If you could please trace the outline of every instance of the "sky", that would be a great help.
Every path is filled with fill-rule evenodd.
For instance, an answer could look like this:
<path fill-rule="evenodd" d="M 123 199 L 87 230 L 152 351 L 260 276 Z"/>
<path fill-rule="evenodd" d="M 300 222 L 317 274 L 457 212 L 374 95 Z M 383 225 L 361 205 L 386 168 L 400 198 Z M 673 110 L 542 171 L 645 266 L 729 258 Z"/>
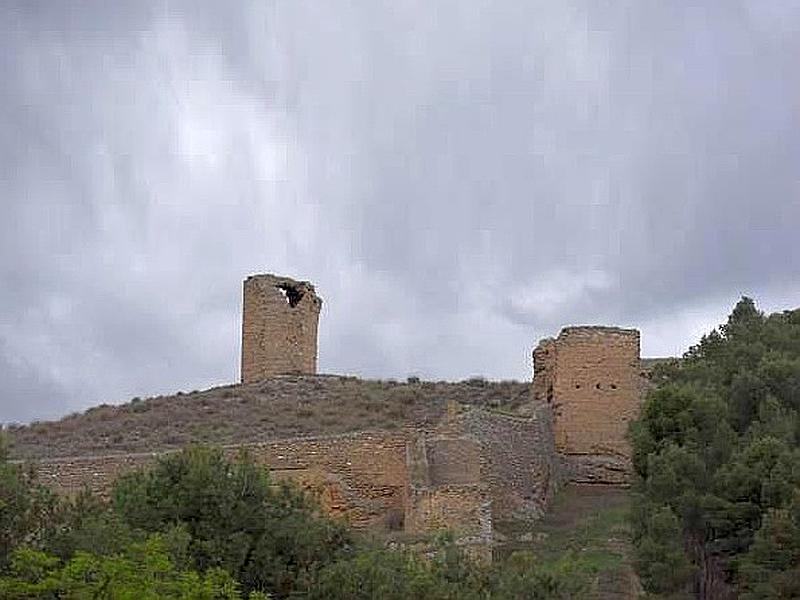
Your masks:
<path fill-rule="evenodd" d="M 638 327 L 644 356 L 678 355 L 725 318 L 741 294 L 750 295 L 765 312 L 800 307 L 800 3 L 793 0 L 600 1 L 262 0 L 250 2 L 0 1 L 0 423 L 54 418 L 95 405 L 234 382 L 239 374 L 241 283 L 248 274 L 270 272 L 313 281 L 324 302 L 320 325 L 319 371 L 375 378 L 531 379 L 531 348 L 567 324 L 600 324 Z"/>

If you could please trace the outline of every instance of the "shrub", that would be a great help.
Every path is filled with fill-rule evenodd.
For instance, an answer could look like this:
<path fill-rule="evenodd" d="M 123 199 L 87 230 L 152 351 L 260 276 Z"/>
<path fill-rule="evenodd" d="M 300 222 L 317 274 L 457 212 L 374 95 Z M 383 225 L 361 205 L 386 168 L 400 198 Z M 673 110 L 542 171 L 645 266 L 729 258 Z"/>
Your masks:
<path fill-rule="evenodd" d="M 210 569 L 203 576 L 193 571 L 179 571 L 168 555 L 163 539 L 156 535 L 144 542 L 131 544 L 122 555 L 100 556 L 85 552 L 78 552 L 63 565 L 57 558 L 23 547 L 14 552 L 9 575 L 0 579 L 0 597 L 9 600 L 35 598 L 138 598 L 145 600 L 195 599 L 200 600 L 237 600 L 241 597 L 238 583 L 222 569 Z"/>
<path fill-rule="evenodd" d="M 725 323 L 705 336 L 678 361 L 656 366 L 652 380 L 657 386 L 646 398 L 639 421 L 630 430 L 639 503 L 633 519 L 638 569 L 646 590 L 661 593 L 674 593 L 693 588 L 706 595 L 734 596 L 743 591 L 746 598 L 790 598 L 798 590 L 789 583 L 800 570 L 800 551 L 789 551 L 781 536 L 792 529 L 791 507 L 800 490 L 800 310 L 764 316 L 749 298 L 741 298 Z"/>
<path fill-rule="evenodd" d="M 246 591 L 255 590 L 272 591 L 281 597 L 307 588 L 317 570 L 340 555 L 350 545 L 349 536 L 343 526 L 321 516 L 311 500 L 289 484 L 273 485 L 263 468 L 256 465 L 249 454 L 242 452 L 234 462 L 226 459 L 221 450 L 195 446 L 178 453 L 161 457 L 153 470 L 133 473 L 122 477 L 113 489 L 113 507 L 131 527 L 150 532 L 163 532 L 177 524 L 183 526 L 189 536 L 188 552 L 194 569 L 200 572 L 216 567 L 225 569 L 240 581 Z"/>

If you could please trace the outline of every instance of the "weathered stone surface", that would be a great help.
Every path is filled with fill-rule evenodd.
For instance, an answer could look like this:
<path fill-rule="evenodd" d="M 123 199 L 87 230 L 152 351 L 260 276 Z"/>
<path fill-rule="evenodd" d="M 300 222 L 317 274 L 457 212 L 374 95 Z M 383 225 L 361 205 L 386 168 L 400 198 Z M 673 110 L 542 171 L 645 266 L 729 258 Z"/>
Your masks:
<path fill-rule="evenodd" d="M 462 435 L 479 443 L 481 448 L 481 468 L 480 479 L 487 485 L 487 492 L 492 502 L 492 515 L 495 520 L 511 520 L 534 521 L 541 516 L 554 493 L 564 481 L 559 460 L 554 451 L 550 410 L 545 404 L 537 406 L 532 417 L 526 418 L 483 410 L 474 410 L 464 413 L 458 425 Z"/>
<path fill-rule="evenodd" d="M 272 442 L 231 446 L 223 448 L 231 457 L 242 449 L 248 450 L 256 462 L 267 467 L 277 479 L 291 479 L 313 494 L 330 513 L 344 518 L 355 527 L 377 526 L 390 510 L 403 510 L 407 486 L 406 451 L 407 434 L 400 432 L 361 432 L 361 433 L 327 437 L 290 439 Z M 44 459 L 32 463 L 40 480 L 61 494 L 75 494 L 85 487 L 103 497 L 107 496 L 115 479 L 125 472 L 152 465 L 160 454 L 154 453 Z"/>
<path fill-rule="evenodd" d="M 445 485 L 410 489 L 405 520 L 406 531 L 410 533 L 426 533 L 435 531 L 448 530 L 454 532 L 461 544 L 492 543 L 492 533 L 491 504 L 482 485 L 478 484 L 469 485 Z"/>
<path fill-rule="evenodd" d="M 642 390 L 639 350 L 639 334 L 638 330 L 609 327 L 565 327 L 556 339 L 544 339 L 534 352 L 534 395 L 536 399 L 552 406 L 554 419 L 553 428 L 556 451 L 570 457 L 571 472 L 576 481 L 615 482 L 628 479 L 630 449 L 626 437 L 629 422 L 638 416 Z M 586 457 L 580 461 L 573 460 L 577 456 Z"/>
<path fill-rule="evenodd" d="M 476 440 L 461 436 L 450 420 L 446 420 L 437 431 L 411 432 L 407 445 L 408 487 L 404 516 L 405 531 L 416 534 L 444 530 L 452 530 L 461 544 L 490 543 L 492 538 L 491 502 L 486 483 L 481 478 L 483 459 L 481 446 Z"/>
<path fill-rule="evenodd" d="M 552 403 L 555 391 L 556 363 L 556 354 L 557 350 L 556 341 L 552 338 L 547 338 L 540 341 L 539 345 L 533 350 L 533 363 L 534 367 L 533 380 L 533 392 L 534 400 L 541 403 Z"/>
<path fill-rule="evenodd" d="M 630 459 L 626 457 L 606 455 L 568 455 L 563 462 L 565 474 L 571 482 L 582 484 L 599 484 L 624 486 L 629 484 L 632 466 Z"/>
<path fill-rule="evenodd" d="M 243 285 L 243 311 L 242 334 L 241 377 L 243 383 L 258 381 L 274 375 L 293 374 L 315 374 L 317 367 L 317 330 L 322 301 L 316 294 L 313 284 L 268 274 L 248 276 Z"/>

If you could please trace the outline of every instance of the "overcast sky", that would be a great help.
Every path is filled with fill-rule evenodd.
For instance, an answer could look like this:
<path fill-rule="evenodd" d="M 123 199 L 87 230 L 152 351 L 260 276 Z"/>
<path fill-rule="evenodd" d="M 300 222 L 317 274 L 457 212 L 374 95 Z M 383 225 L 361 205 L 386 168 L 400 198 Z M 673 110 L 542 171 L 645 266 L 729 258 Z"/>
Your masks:
<path fill-rule="evenodd" d="M 726 316 L 740 295 L 749 294 L 768 312 L 800 305 L 800 3 L 771 1 L 420 1 L 72 2 L 0 1 L 0 422 L 52 418 L 102 402 L 206 387 L 238 379 L 241 282 L 250 273 L 273 272 L 313 281 L 324 300 L 320 336 L 320 371 L 372 377 L 458 379 L 478 374 L 498 378 L 530 378 L 530 353 L 537 340 L 569 324 L 611 324 L 641 328 L 643 355 L 677 355 Z"/>

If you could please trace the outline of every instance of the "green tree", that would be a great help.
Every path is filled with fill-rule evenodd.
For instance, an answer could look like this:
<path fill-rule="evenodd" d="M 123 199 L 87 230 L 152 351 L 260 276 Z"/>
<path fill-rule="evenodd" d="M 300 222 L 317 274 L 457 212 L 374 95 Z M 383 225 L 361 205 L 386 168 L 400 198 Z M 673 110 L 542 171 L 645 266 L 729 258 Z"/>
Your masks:
<path fill-rule="evenodd" d="M 237 600 L 241 597 L 238 583 L 223 569 L 209 569 L 203 576 L 193 571 L 179 571 L 170 559 L 164 540 L 157 534 L 144 542 L 134 543 L 121 554 L 102 556 L 80 551 L 65 563 L 44 553 L 23 547 L 14 552 L 8 576 L 0 578 L 0 597 L 10 600 L 40 598 L 58 598 L 124 600 Z"/>
<path fill-rule="evenodd" d="M 359 553 L 352 558 L 333 563 L 321 571 L 314 586 L 310 589 L 309 598 L 313 600 L 330 600 L 337 599 L 370 600 L 377 598 L 388 600 L 442 600 L 456 597 L 454 587 L 442 579 L 436 577 L 424 558 L 408 551 L 374 550 Z"/>
<path fill-rule="evenodd" d="M 770 509 L 765 516 L 762 525 L 756 533 L 754 541 L 749 551 L 743 558 L 740 570 L 743 600 L 780 600 L 800 597 L 800 495 L 798 495 L 790 507 L 785 509 Z"/>
<path fill-rule="evenodd" d="M 264 590 L 283 596 L 309 587 L 318 569 L 346 552 L 352 543 L 345 526 L 320 515 L 316 506 L 302 493 L 289 485 L 271 483 L 265 469 L 255 464 L 248 454 L 242 453 L 233 461 L 227 459 L 221 450 L 197 446 L 161 458 L 153 469 L 132 473 L 120 479 L 113 489 L 113 506 L 124 522 L 135 529 L 151 532 L 163 532 L 179 525 L 188 535 L 187 553 L 193 568 L 201 572 L 211 568 L 221 568 L 232 574 L 248 590 Z"/>
<path fill-rule="evenodd" d="M 589 596 L 591 580 L 596 571 L 579 557 L 569 552 L 554 561 L 544 563 L 535 556 L 526 552 L 515 552 L 506 560 L 492 567 L 493 574 L 489 596 L 492 600 L 567 600 Z"/>
<path fill-rule="evenodd" d="M 26 469 L 20 464 L 9 462 L 8 445 L 4 435 L 0 431 L 0 570 L 7 565 L 12 551 L 22 543 L 36 546 L 43 544 L 45 539 L 51 534 L 55 526 L 58 507 L 58 500 L 52 492 L 38 483 L 32 470 Z"/>
<path fill-rule="evenodd" d="M 659 594 L 678 594 L 689 591 L 694 569 L 684 549 L 681 526 L 681 521 L 669 506 L 660 506 L 643 502 L 640 497 L 634 505 L 637 536 L 636 542 L 637 550 L 636 566 L 645 588 Z"/>
<path fill-rule="evenodd" d="M 110 509 L 109 505 L 85 489 L 72 498 L 68 497 L 61 500 L 55 518 L 59 526 L 54 527 L 42 545 L 43 550 L 62 559 L 68 559 L 77 552 L 81 551 L 98 555 L 110 555 L 119 553 L 136 541 L 143 541 L 144 537 L 133 529 L 115 512 Z"/>
<path fill-rule="evenodd" d="M 701 339 L 682 359 L 655 370 L 656 388 L 646 398 L 640 419 L 630 427 L 638 504 L 633 519 L 638 568 L 647 589 L 663 593 L 691 589 L 701 598 L 729 592 L 739 584 L 756 593 L 757 586 L 748 583 L 759 569 L 751 549 L 767 552 L 769 540 L 800 485 L 800 418 L 800 310 L 764 316 L 750 298 L 741 298 L 725 323 Z M 770 575 L 772 581 L 784 581 L 797 566 L 789 563 Z"/>

